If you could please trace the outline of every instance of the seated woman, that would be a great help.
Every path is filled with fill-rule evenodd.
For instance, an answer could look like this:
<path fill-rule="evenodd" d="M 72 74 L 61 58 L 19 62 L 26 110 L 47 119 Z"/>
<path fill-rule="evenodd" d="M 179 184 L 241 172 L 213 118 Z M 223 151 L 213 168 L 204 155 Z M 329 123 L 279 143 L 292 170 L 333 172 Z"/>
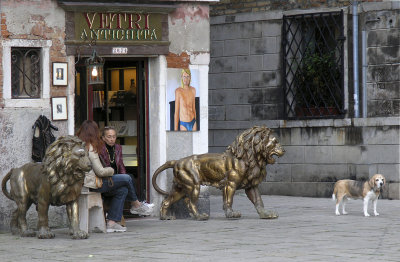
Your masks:
<path fill-rule="evenodd" d="M 107 232 L 126 232 L 126 227 L 121 226 L 119 223 L 121 220 L 123 212 L 123 207 L 126 199 L 132 201 L 132 207 L 134 207 L 134 200 L 136 196 L 134 192 L 134 188 L 132 180 L 129 175 L 119 175 L 121 174 L 114 175 L 114 169 L 110 167 L 103 167 L 98 154 L 102 150 L 104 143 L 100 137 L 100 132 L 96 123 L 90 120 L 86 120 L 82 124 L 76 135 L 87 144 L 86 145 L 89 152 L 89 158 L 91 162 L 94 173 L 103 180 L 101 187 L 90 190 L 105 194 L 107 196 L 112 198 L 110 208 L 107 214 Z"/>
<path fill-rule="evenodd" d="M 111 126 L 106 126 L 102 132 L 102 139 L 105 143 L 101 150 L 99 154 L 101 160 L 104 166 L 109 167 L 113 167 L 115 174 L 120 174 L 124 176 L 128 176 L 133 185 L 133 181 L 129 175 L 125 175 L 127 174 L 122 155 L 122 149 L 121 145 L 115 143 L 117 137 L 115 128 Z M 132 206 L 130 210 L 131 214 L 144 215 L 150 215 L 153 210 L 153 205 L 142 202 L 144 203 L 139 202 L 138 198 L 135 191 L 135 186 L 132 189 Z"/>

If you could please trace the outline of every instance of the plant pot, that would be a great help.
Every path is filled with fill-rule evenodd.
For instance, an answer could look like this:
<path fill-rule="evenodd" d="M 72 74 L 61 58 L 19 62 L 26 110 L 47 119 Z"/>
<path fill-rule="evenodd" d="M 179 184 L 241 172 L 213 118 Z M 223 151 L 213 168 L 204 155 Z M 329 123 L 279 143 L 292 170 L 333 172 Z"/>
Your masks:
<path fill-rule="evenodd" d="M 308 108 L 304 107 L 297 107 L 295 111 L 297 117 L 307 117 L 318 116 L 316 117 L 325 116 L 335 116 L 339 115 L 339 112 L 337 108 L 335 107 L 312 107 Z"/>

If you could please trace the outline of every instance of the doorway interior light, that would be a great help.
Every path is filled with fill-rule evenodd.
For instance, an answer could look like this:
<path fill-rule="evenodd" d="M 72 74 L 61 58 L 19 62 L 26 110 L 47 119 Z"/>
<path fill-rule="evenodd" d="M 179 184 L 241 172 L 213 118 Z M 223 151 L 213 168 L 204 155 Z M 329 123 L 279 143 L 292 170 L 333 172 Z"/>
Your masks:
<path fill-rule="evenodd" d="M 85 62 L 86 63 L 87 73 L 87 77 L 88 85 L 100 84 L 104 84 L 104 75 L 103 73 L 104 59 L 98 56 L 96 50 L 94 49 L 91 57 L 87 58 Z"/>

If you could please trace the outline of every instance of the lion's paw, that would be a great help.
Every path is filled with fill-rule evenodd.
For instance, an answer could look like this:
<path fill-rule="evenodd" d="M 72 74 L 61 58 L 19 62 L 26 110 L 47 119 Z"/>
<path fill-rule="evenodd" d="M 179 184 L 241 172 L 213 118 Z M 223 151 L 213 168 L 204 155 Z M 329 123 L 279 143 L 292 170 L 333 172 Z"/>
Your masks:
<path fill-rule="evenodd" d="M 28 229 L 30 230 L 26 230 L 21 233 L 21 237 L 35 237 L 36 235 L 36 233 L 32 230 Z"/>
<path fill-rule="evenodd" d="M 11 227 L 11 231 L 12 235 L 20 235 L 20 229 L 17 227 Z"/>
<path fill-rule="evenodd" d="M 202 213 L 204 214 L 201 214 L 197 216 L 196 215 L 196 220 L 200 221 L 204 220 L 208 220 L 209 219 L 209 215 L 206 213 Z"/>
<path fill-rule="evenodd" d="M 39 231 L 38 238 L 41 239 L 51 239 L 55 237 L 55 234 L 50 231 L 49 229 L 41 228 Z"/>
<path fill-rule="evenodd" d="M 174 216 L 170 216 L 164 215 L 166 216 L 160 216 L 160 220 L 174 220 L 177 218 Z"/>
<path fill-rule="evenodd" d="M 262 219 L 275 219 L 279 217 L 279 216 L 276 212 L 272 211 L 264 211 L 266 210 L 263 211 L 259 213 L 259 217 Z"/>
<path fill-rule="evenodd" d="M 226 218 L 239 218 L 241 217 L 241 213 L 237 211 L 234 211 L 230 209 L 231 210 L 226 210 L 225 212 Z"/>
<path fill-rule="evenodd" d="M 75 232 L 71 235 L 72 240 L 73 239 L 86 239 L 90 236 L 89 235 L 87 232 L 80 230 Z"/>

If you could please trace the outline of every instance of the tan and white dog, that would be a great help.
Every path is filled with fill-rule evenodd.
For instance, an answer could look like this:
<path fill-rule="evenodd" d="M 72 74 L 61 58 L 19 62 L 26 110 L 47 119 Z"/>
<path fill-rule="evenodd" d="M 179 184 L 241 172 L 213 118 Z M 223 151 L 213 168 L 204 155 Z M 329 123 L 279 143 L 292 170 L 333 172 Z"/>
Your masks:
<path fill-rule="evenodd" d="M 368 206 L 370 199 L 373 202 L 374 214 L 376 216 L 380 215 L 376 210 L 377 205 L 377 201 L 379 197 L 381 189 L 385 184 L 385 179 L 383 175 L 379 174 L 375 174 L 370 180 L 364 182 L 360 181 L 350 180 L 340 180 L 335 183 L 332 197 L 334 201 L 336 198 L 336 215 L 340 215 L 339 208 L 339 204 L 342 203 L 342 214 L 348 214 L 345 210 L 345 206 L 348 198 L 353 199 L 363 199 L 364 206 L 363 210 L 364 212 L 364 216 L 370 216 L 368 213 Z"/>

